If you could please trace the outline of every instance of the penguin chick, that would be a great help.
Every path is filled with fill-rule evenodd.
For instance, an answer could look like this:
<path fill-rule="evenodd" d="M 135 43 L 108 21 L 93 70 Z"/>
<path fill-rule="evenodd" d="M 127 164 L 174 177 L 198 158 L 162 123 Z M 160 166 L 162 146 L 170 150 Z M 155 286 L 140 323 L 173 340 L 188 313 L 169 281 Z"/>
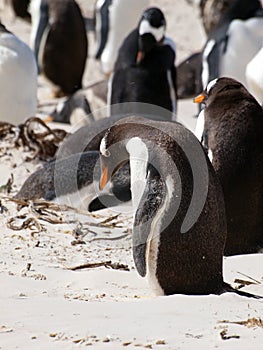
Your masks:
<path fill-rule="evenodd" d="M 56 201 L 60 204 L 64 204 L 80 208 L 87 209 L 91 202 L 91 211 L 98 210 L 107 207 L 111 207 L 130 200 L 130 178 L 128 165 L 121 168 L 112 179 L 112 183 L 106 193 L 99 193 L 98 186 L 100 176 L 99 161 L 99 151 L 91 151 L 89 152 L 78 153 L 62 159 L 54 160 L 45 164 L 28 177 L 15 197 L 19 199 L 33 200 L 42 198 L 48 200 Z"/>

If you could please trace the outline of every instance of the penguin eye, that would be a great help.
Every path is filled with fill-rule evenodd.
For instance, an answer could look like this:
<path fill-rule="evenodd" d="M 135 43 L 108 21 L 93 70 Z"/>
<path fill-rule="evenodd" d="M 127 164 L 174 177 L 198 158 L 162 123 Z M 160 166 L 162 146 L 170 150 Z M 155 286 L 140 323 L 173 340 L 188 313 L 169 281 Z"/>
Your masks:
<path fill-rule="evenodd" d="M 107 149 L 105 152 L 105 157 L 110 157 L 111 154 L 109 150 Z"/>
<path fill-rule="evenodd" d="M 102 153 L 101 151 L 102 156 L 106 157 L 106 158 L 110 157 L 111 154 L 109 150 L 107 149 L 105 149 L 105 151 L 104 149 Z"/>

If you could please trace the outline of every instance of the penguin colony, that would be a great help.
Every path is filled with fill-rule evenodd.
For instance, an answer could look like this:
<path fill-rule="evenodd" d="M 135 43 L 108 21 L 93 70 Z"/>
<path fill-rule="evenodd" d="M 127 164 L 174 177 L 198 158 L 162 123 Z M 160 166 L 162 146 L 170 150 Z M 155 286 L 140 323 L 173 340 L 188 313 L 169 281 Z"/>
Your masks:
<path fill-rule="evenodd" d="M 259 0 L 236 0 L 219 9 L 215 22 L 204 19 L 207 41 L 202 50 L 176 66 L 176 48 L 174 42 L 166 36 L 166 19 L 160 8 L 148 7 L 148 1 L 97 0 L 95 8 L 95 30 L 97 43 L 95 58 L 101 61 L 101 68 L 108 82 L 108 93 L 109 117 L 82 128 L 64 148 L 65 157 L 59 160 L 57 169 L 61 174 L 79 159 L 76 169 L 80 181 L 79 188 L 74 189 L 65 174 L 63 194 L 70 194 L 83 189 L 87 198 L 91 193 L 89 187 L 95 181 L 100 183 L 101 194 L 88 203 L 91 211 L 105 207 L 100 202 L 100 196 L 109 196 L 126 193 L 121 201 L 132 199 L 133 211 L 133 255 L 138 274 L 147 278 L 156 294 L 202 294 L 232 292 L 249 297 L 258 297 L 234 289 L 223 280 L 222 264 L 223 256 L 258 252 L 263 245 L 263 130 L 262 92 L 263 84 L 257 71 L 262 54 L 263 25 L 262 6 Z M 82 80 L 88 53 L 87 35 L 84 20 L 77 2 L 70 0 L 33 0 L 20 3 L 23 8 L 17 9 L 17 2 L 13 2 L 14 12 L 32 22 L 31 47 L 36 57 L 31 58 L 36 71 L 27 76 L 32 80 L 27 86 L 36 86 L 37 68 L 56 88 L 56 94 L 71 97 L 82 89 Z M 52 200 L 56 195 L 54 185 L 55 163 L 51 163 L 31 176 L 18 193 L 17 198 L 44 198 Z M 193 101 L 204 105 L 197 121 L 196 136 L 176 121 L 177 98 L 192 97 L 199 94 Z M 146 104 L 170 111 L 165 121 L 156 120 L 156 112 L 150 113 L 139 106 Z M 129 6 L 134 7 L 134 17 L 130 16 L 131 23 L 124 23 L 122 14 Z M 30 101 L 33 106 L 29 109 L 30 102 L 22 102 L 28 109 L 23 118 L 35 114 L 36 106 Z M 100 158 L 101 169 L 94 180 L 93 175 L 97 159 Z M 110 180 L 114 179 L 111 194 L 102 192 Z M 74 150 L 77 142 L 87 143 L 80 153 Z M 12 35 L 1 25 L 0 38 Z M 68 112 L 64 115 L 59 121 L 69 122 Z M 200 2 L 200 8 L 204 9 L 207 1 Z M 15 64 L 6 55 L 7 64 Z M 127 108 L 130 103 L 137 108 Z M 246 45 L 245 55 L 241 46 Z M 110 199 L 109 206 L 116 204 Z M 202 15 L 208 16 L 206 8 Z"/>

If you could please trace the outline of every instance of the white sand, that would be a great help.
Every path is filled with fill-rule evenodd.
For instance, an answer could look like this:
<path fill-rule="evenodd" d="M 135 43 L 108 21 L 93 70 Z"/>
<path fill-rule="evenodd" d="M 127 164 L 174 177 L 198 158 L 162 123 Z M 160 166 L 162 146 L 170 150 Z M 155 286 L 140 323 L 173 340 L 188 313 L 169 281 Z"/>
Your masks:
<path fill-rule="evenodd" d="M 147 348 L 168 350 L 191 349 L 202 349 L 257 350 L 262 348 L 263 332 L 259 319 L 263 314 L 263 302 L 227 293 L 220 296 L 190 296 L 176 295 L 169 297 L 154 297 L 148 287 L 145 280 L 138 276 L 132 258 L 130 229 L 131 221 L 130 215 L 121 215 L 118 219 L 120 228 L 113 229 L 109 227 L 97 228 L 86 223 L 99 223 L 109 216 L 108 210 L 101 211 L 98 217 L 77 214 L 69 211 L 61 213 L 63 220 L 74 222 L 61 224 L 52 224 L 39 220 L 43 228 L 42 232 L 37 232 L 36 228 L 14 231 L 6 226 L 9 219 L 23 213 L 26 218 L 34 216 L 31 209 L 27 207 L 18 213 L 15 204 L 6 200 L 4 194 L 0 194 L 0 200 L 8 211 L 0 215 L 0 282 L 0 349 L 6 350 L 21 349 L 58 350 L 86 348 L 90 345 L 97 349 L 138 349 Z M 188 6 L 183 0 L 160 0 L 151 2 L 156 5 L 162 5 L 168 20 L 168 32 L 177 43 L 178 60 L 199 49 L 204 41 L 201 27 L 195 16 L 197 11 Z M 225 259 L 224 273 L 226 281 L 235 286 L 234 279 L 240 279 L 256 283 L 241 289 L 263 295 L 263 254 L 232 257 Z M 0 186 L 6 183 L 12 172 L 14 176 L 13 195 L 30 173 L 40 165 L 38 161 L 25 162 L 26 152 L 11 149 L 1 156 Z M 20 37 L 28 41 L 30 27 L 22 21 L 12 18 L 9 11 L 5 9 L 0 15 L 3 22 Z M 72 271 L 67 268 L 89 262 L 110 261 L 128 265 L 129 271 L 115 270 L 103 267 Z M 194 123 L 192 116 L 197 107 L 187 101 L 179 104 L 179 116 L 193 127 Z M 72 245 L 74 238 L 71 232 L 76 228 L 78 220 L 91 230 L 83 239 L 85 244 Z M 85 77 L 85 84 L 101 77 L 97 64 L 90 59 Z M 40 80 L 40 102 L 48 101 L 48 87 Z M 231 322 L 247 321 L 254 318 L 253 326 L 236 324 Z M 116 209 L 109 214 L 114 215 L 119 211 Z M 82 0 L 81 3 L 84 7 L 87 1 Z M 109 239 L 125 236 L 116 240 Z"/>

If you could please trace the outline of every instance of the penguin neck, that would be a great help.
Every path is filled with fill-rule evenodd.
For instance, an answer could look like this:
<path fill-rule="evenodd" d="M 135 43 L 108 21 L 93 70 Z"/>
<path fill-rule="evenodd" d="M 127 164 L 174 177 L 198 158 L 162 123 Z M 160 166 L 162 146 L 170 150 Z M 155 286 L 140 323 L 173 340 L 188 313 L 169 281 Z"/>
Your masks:
<path fill-rule="evenodd" d="M 135 214 L 145 189 L 146 183 L 146 177 L 148 161 L 148 150 L 146 145 L 141 138 L 137 137 L 132 137 L 127 143 L 126 148 L 130 156 L 131 188 L 133 208 L 134 214 Z"/>

